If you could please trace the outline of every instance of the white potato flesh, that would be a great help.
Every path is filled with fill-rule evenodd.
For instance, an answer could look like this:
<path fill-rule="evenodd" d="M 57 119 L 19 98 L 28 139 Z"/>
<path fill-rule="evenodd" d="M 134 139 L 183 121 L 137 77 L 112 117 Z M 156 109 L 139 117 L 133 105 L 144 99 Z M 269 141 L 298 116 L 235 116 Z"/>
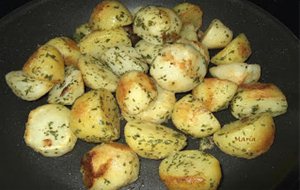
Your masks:
<path fill-rule="evenodd" d="M 151 66 L 150 74 L 161 87 L 165 89 L 176 93 L 181 92 L 186 92 L 191 90 L 202 81 L 207 71 L 206 61 L 203 57 L 196 49 L 189 45 L 185 44 L 181 44 L 177 43 L 165 47 L 161 50 L 160 54 L 156 57 Z"/>
<path fill-rule="evenodd" d="M 234 96 L 237 90 L 238 86 L 238 85 L 233 82 L 226 80 L 214 78 L 205 78 L 204 81 L 194 88 L 192 92 L 193 96 L 198 99 L 202 101 L 204 105 L 209 111 L 214 112 L 222 110 L 228 108 L 228 106 L 230 102 Z"/>
<path fill-rule="evenodd" d="M 184 24 L 184 26 L 183 24 L 179 35 L 182 37 L 180 38 L 182 38 L 193 41 L 198 41 L 198 36 L 196 31 L 194 25 L 190 24 Z"/>
<path fill-rule="evenodd" d="M 19 70 L 21 71 L 12 71 L 6 74 L 5 77 L 6 82 L 14 94 L 18 97 L 24 100 L 28 101 L 32 101 L 36 100 L 40 98 L 50 91 L 51 89 L 54 85 L 53 83 L 45 80 L 39 80 L 27 75 L 23 71 Z"/>
<path fill-rule="evenodd" d="M 102 189 L 109 190 L 115 190 L 134 182 L 138 179 L 140 166 L 139 159 L 135 152 L 126 145 L 118 143 L 104 143 L 94 147 L 86 153 L 84 155 L 81 161 L 81 172 L 83 176 L 83 182 L 87 189 L 92 190 L 98 190 Z"/>
<path fill-rule="evenodd" d="M 160 51 L 163 47 L 163 45 L 159 45 L 150 43 L 144 40 L 140 40 L 135 46 L 136 51 L 137 51 L 148 64 L 152 64 L 153 61 L 159 53 Z"/>
<path fill-rule="evenodd" d="M 128 25 L 132 23 L 133 19 L 131 14 L 127 8 L 120 2 L 116 0 L 104 0 L 97 4 L 95 8 L 94 8 L 90 17 L 89 23 L 92 29 L 95 30 L 108 30 Z"/>
<path fill-rule="evenodd" d="M 176 37 L 179 33 L 181 29 L 182 24 L 178 16 L 170 9 L 162 7 L 152 6 L 147 6 L 140 9 L 136 14 L 133 24 L 133 29 L 136 34 L 146 41 L 150 43 L 157 44 L 162 44 L 167 41 L 173 41 L 173 37 Z"/>
<path fill-rule="evenodd" d="M 85 36 L 79 43 L 78 45 L 82 54 L 85 54 L 99 59 L 101 55 L 102 54 L 108 49 L 115 46 L 120 45 L 124 45 L 130 47 L 132 46 L 131 41 L 126 31 L 122 28 L 115 28 L 117 29 L 99 31 L 99 30 L 94 31 Z"/>
<path fill-rule="evenodd" d="M 87 56 L 83 56 L 79 59 L 78 66 L 79 70 L 81 71 L 84 82 L 86 86 L 92 89 L 98 89 L 102 88 L 110 91 L 111 92 L 115 92 L 117 87 L 118 81 L 119 80 L 117 76 L 108 68 L 95 60 Z"/>
<path fill-rule="evenodd" d="M 233 32 L 218 19 L 213 19 L 215 20 L 212 20 L 209 26 L 204 33 L 201 40 L 202 44 L 204 45 L 209 49 L 222 48 L 226 46 L 232 40 L 233 36 Z"/>
<path fill-rule="evenodd" d="M 27 145 L 44 156 L 49 157 L 54 157 L 61 156 L 71 151 L 76 143 L 77 139 L 69 127 L 70 125 L 70 110 L 63 105 L 55 104 L 47 104 L 38 107 L 30 112 L 28 118 L 25 131 L 24 138 Z"/>
<path fill-rule="evenodd" d="M 233 82 L 239 85 L 242 84 L 246 84 L 253 83 L 257 82 L 260 78 L 261 74 L 261 69 L 260 65 L 256 64 L 238 63 L 229 63 L 231 64 L 220 65 L 212 67 L 209 70 L 210 74 L 214 77 L 221 79 L 225 79 Z"/>
<path fill-rule="evenodd" d="M 68 66 L 66 67 L 65 68 L 65 78 L 63 82 L 54 86 L 49 93 L 48 99 L 48 103 L 56 103 L 66 105 L 72 105 L 76 99 L 84 93 L 84 82 L 81 73 L 78 69 L 73 66 Z"/>
<path fill-rule="evenodd" d="M 184 150 L 172 154 L 163 160 L 162 161 L 159 166 L 159 174 L 160 178 L 168 188 L 170 190 L 176 190 L 180 189 L 185 190 L 216 190 L 221 180 L 222 175 L 221 168 L 219 161 L 213 156 L 204 152 L 196 150 Z"/>
<path fill-rule="evenodd" d="M 283 114 L 287 111 L 288 105 L 287 99 L 283 93 L 276 85 L 269 83 L 256 83 L 252 84 L 246 84 L 239 86 L 238 92 L 234 97 L 231 102 L 231 112 L 235 118 L 239 118 L 250 117 L 248 116 L 256 115 L 267 112 L 271 114 L 274 117 Z"/>
<path fill-rule="evenodd" d="M 203 105 L 203 102 L 198 99 L 194 98 L 190 93 L 176 102 L 174 108 L 172 115 L 172 121 L 177 129 L 178 129 L 185 133 L 197 138 L 205 137 L 211 135 L 215 132 L 221 128 L 220 124 L 216 117 Z"/>
<path fill-rule="evenodd" d="M 150 122 L 140 121 L 129 121 L 125 126 L 124 133 L 126 142 L 139 156 L 150 159 L 161 159 L 166 157 L 174 152 L 176 152 L 182 149 L 186 146 L 186 136 L 170 128 L 159 124 L 155 124 Z"/>
<path fill-rule="evenodd" d="M 120 45 L 111 48 L 104 52 L 105 53 L 101 56 L 101 60 L 117 75 L 120 76 L 129 71 L 141 71 L 146 73 L 148 70 L 148 66 L 146 62 L 143 59 L 137 52 L 133 47 L 128 47 Z"/>

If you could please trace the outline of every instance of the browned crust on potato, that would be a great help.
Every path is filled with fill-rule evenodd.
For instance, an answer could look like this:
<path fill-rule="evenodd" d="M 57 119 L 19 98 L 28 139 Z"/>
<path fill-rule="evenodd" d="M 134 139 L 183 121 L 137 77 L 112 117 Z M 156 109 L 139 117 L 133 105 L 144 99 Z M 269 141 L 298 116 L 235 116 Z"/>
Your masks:
<path fill-rule="evenodd" d="M 206 180 L 202 177 L 198 175 L 190 176 L 168 176 L 160 175 L 161 178 L 169 189 L 177 189 L 184 190 L 199 189 L 200 187 L 204 187 L 206 183 Z"/>

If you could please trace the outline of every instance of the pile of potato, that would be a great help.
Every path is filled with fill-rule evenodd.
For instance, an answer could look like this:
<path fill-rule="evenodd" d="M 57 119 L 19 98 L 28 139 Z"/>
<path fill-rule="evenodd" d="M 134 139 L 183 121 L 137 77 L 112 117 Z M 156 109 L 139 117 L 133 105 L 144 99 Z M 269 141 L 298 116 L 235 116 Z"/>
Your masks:
<path fill-rule="evenodd" d="M 230 28 L 218 19 L 212 20 L 205 32 L 201 31 L 203 12 L 199 6 L 191 3 L 181 3 L 172 8 L 156 6 L 145 6 L 132 13 L 120 2 L 115 0 L 103 0 L 95 7 L 88 21 L 77 28 L 73 39 L 66 37 L 57 37 L 40 46 L 29 58 L 21 70 L 9 72 L 5 77 L 7 83 L 15 95 L 24 100 L 34 101 L 48 94 L 48 104 L 40 106 L 29 113 L 24 138 L 27 145 L 44 156 L 54 157 L 64 155 L 72 150 L 78 138 L 89 143 L 100 143 L 84 155 L 81 162 L 81 170 L 85 186 L 89 189 L 117 189 L 134 182 L 138 178 L 140 165 L 138 156 L 149 159 L 163 159 L 158 169 L 160 177 L 168 189 L 217 189 L 221 179 L 221 169 L 219 161 L 211 155 L 199 150 L 184 150 L 189 136 L 196 140 L 200 138 L 212 138 L 214 143 L 225 153 L 241 158 L 252 159 L 268 151 L 273 142 L 275 131 L 274 117 L 287 112 L 287 101 L 284 95 L 276 85 L 269 83 L 259 83 L 261 69 L 259 65 L 246 63 L 252 52 L 250 43 L 244 33 L 234 36 Z M 228 108 L 237 120 L 222 126 L 214 113 Z M 123 117 L 127 122 L 124 129 L 124 134 L 120 134 L 120 121 Z M 208 49 L 221 49 L 218 53 L 210 58 Z M 124 135 L 127 145 L 114 142 Z M 163 124 L 170 121 L 177 130 L 172 129 Z M 180 93 L 183 97 L 177 100 L 175 95 Z"/>

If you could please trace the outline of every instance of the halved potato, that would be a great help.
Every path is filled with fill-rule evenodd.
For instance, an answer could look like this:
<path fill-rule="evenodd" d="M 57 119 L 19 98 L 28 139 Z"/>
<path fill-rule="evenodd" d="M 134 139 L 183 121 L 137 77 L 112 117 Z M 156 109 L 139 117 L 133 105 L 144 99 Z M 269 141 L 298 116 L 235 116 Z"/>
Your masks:
<path fill-rule="evenodd" d="M 44 45 L 40 47 L 30 56 L 30 57 L 24 65 L 23 67 L 23 71 L 30 76 L 39 80 L 45 80 L 49 81 L 53 83 L 59 83 L 63 81 L 64 77 L 64 60 L 61 54 L 55 47 L 48 45 Z"/>
<path fill-rule="evenodd" d="M 139 159 L 135 152 L 133 151 L 126 145 L 118 143 L 105 143 L 96 146 L 86 153 L 84 155 L 81 161 L 81 172 L 83 176 L 83 181 L 86 187 L 86 188 L 96 190 L 104 189 L 107 190 L 113 190 L 118 189 L 131 183 L 137 180 L 139 174 L 139 170 L 140 166 Z"/>
<path fill-rule="evenodd" d="M 214 116 L 203 104 L 201 100 L 195 98 L 190 94 L 188 94 L 175 103 L 174 109 L 172 115 L 172 120 L 176 128 L 177 128 L 183 132 L 197 138 L 204 137 L 211 135 L 215 132 L 220 129 L 220 124 L 218 120 Z"/>
<path fill-rule="evenodd" d="M 285 96 L 279 88 L 273 84 L 269 83 L 256 83 L 252 84 L 247 84 L 239 86 L 237 94 L 234 97 L 231 102 L 231 112 L 235 118 L 242 118 L 260 114 L 266 112 L 270 113 L 274 117 L 283 114 L 287 111 L 288 104 Z"/>
<path fill-rule="evenodd" d="M 135 46 L 135 48 L 137 51 L 148 64 L 152 64 L 153 61 L 159 53 L 160 51 L 163 47 L 162 45 L 153 44 L 148 42 L 144 40 L 140 40 Z"/>
<path fill-rule="evenodd" d="M 96 6 L 93 10 L 90 18 L 89 23 L 92 29 L 95 30 L 108 30 L 128 25 L 132 23 L 133 19 L 131 14 L 127 8 L 119 1 L 115 0 L 104 0 L 99 3 Z"/>
<path fill-rule="evenodd" d="M 80 25 L 75 29 L 75 33 L 73 35 L 74 40 L 78 43 L 79 41 L 87 35 L 92 32 L 92 30 L 89 24 L 90 23 L 84 23 Z"/>
<path fill-rule="evenodd" d="M 161 159 L 166 157 L 172 153 L 180 150 L 186 146 L 186 137 L 182 134 L 170 128 L 161 125 L 143 121 L 129 121 L 125 126 L 124 130 L 126 143 L 140 156 L 145 158 L 154 159 Z"/>
<path fill-rule="evenodd" d="M 99 59 L 101 54 L 103 53 L 109 48 L 119 45 L 124 45 L 130 47 L 132 46 L 131 41 L 126 31 L 122 28 L 115 28 L 117 29 L 99 31 L 97 30 L 92 32 L 87 35 L 80 41 L 78 45 L 82 54 L 86 54 L 88 55 Z"/>
<path fill-rule="evenodd" d="M 256 64 L 238 63 L 229 63 L 231 64 L 221 65 L 216 66 L 210 68 L 209 71 L 212 76 L 221 79 L 225 79 L 233 82 L 239 85 L 242 84 L 254 83 L 258 81 L 260 79 L 261 73 L 261 69 L 260 65 Z"/>
<path fill-rule="evenodd" d="M 159 166 L 159 175 L 161 180 L 162 180 L 169 190 L 216 190 L 221 180 L 222 174 L 220 164 L 216 158 L 209 154 L 196 150 L 185 150 L 174 153 L 170 155 L 161 162 Z"/>
<path fill-rule="evenodd" d="M 130 71 L 132 72 L 128 72 L 121 76 L 116 91 L 116 95 L 117 101 L 122 112 L 123 113 L 124 112 L 128 114 L 137 114 L 147 109 L 152 102 L 157 98 L 157 91 L 156 86 L 152 78 L 151 78 L 146 74 L 142 72 L 134 71 Z"/>
<path fill-rule="evenodd" d="M 81 56 L 78 62 L 78 67 L 82 74 L 83 79 L 86 86 L 92 89 L 98 89 L 102 88 L 110 91 L 111 92 L 115 92 L 117 87 L 118 81 L 119 80 L 117 76 L 108 68 L 100 63 L 96 60 L 90 57 L 86 56 Z"/>
<path fill-rule="evenodd" d="M 72 105 L 76 99 L 84 93 L 84 84 L 83 79 L 81 73 L 78 69 L 73 66 L 69 66 L 65 67 L 65 78 L 63 82 L 54 86 L 49 93 L 48 99 L 48 103 L 56 103 L 66 105 Z"/>
<path fill-rule="evenodd" d="M 272 117 L 269 113 L 265 113 L 254 117 L 244 118 L 245 119 L 235 121 L 225 125 L 218 131 L 213 135 L 213 139 L 216 145 L 224 152 L 233 156 L 249 159 L 254 158 L 268 151 L 272 144 L 274 139 L 275 131 L 275 125 Z"/>
<path fill-rule="evenodd" d="M 168 120 L 171 116 L 176 100 L 175 93 L 165 90 L 161 88 L 157 85 L 157 90 L 158 94 L 156 99 L 143 111 L 135 115 L 127 114 L 126 112 L 122 112 L 122 116 L 128 121 L 136 120 L 147 121 L 160 124 Z"/>
<path fill-rule="evenodd" d="M 69 127 L 70 125 L 70 110 L 63 105 L 55 104 L 47 104 L 38 107 L 31 111 L 29 114 L 24 135 L 24 139 L 26 144 L 27 145 L 44 156 L 51 157 L 55 157 L 63 155 L 71 151 L 76 143 L 77 139 Z"/>
<path fill-rule="evenodd" d="M 201 100 L 206 108 L 211 112 L 214 112 L 222 110 L 228 108 L 228 106 L 231 100 L 237 91 L 238 85 L 230 81 L 214 78 L 205 78 L 204 81 L 194 88 L 192 91 L 193 96 Z"/>
<path fill-rule="evenodd" d="M 242 33 L 237 36 L 223 49 L 214 56 L 211 58 L 211 62 L 217 65 L 224 64 L 240 62 L 244 62 L 248 59 L 252 52 L 251 48 L 250 43 L 244 33 Z"/>
<path fill-rule="evenodd" d="M 45 80 L 39 80 L 27 75 L 23 71 L 19 70 L 21 71 L 12 71 L 6 74 L 5 77 L 6 82 L 16 96 L 24 100 L 28 101 L 32 101 L 36 100 L 40 98 L 50 91 L 51 89 L 54 85 L 53 83 Z"/>
<path fill-rule="evenodd" d="M 125 73 L 129 71 L 141 71 L 146 73 L 148 70 L 148 66 L 146 62 L 143 59 L 137 52 L 133 47 L 129 47 L 122 45 L 121 45 L 110 48 L 101 55 L 101 59 L 116 75 L 120 76 Z"/>
<path fill-rule="evenodd" d="M 96 143 L 113 141 L 119 138 L 120 134 L 120 116 L 117 104 L 115 99 L 113 95 L 108 91 L 104 89 L 97 90 L 92 90 L 86 93 L 77 99 L 73 105 L 71 110 L 70 123 L 70 127 L 76 136 L 84 141 Z"/>
<path fill-rule="evenodd" d="M 206 46 L 209 49 L 222 48 L 226 46 L 232 40 L 233 36 L 233 32 L 218 19 L 213 19 L 210 24 L 204 33 L 201 40 L 202 44 Z"/>
<path fill-rule="evenodd" d="M 203 57 L 193 46 L 186 44 L 179 43 L 175 43 L 167 46 L 162 49 L 160 53 L 155 59 L 151 65 L 150 74 L 161 87 L 167 90 L 174 92 L 186 92 L 194 88 L 198 84 L 202 81 L 207 71 L 206 61 Z"/>
<path fill-rule="evenodd" d="M 198 5 L 186 2 L 176 5 L 173 9 L 179 17 L 183 24 L 192 24 L 194 27 L 196 32 L 202 25 L 202 19 L 203 13 L 201 9 Z"/>
<path fill-rule="evenodd" d="M 152 6 L 147 6 L 140 9 L 136 14 L 133 24 L 133 29 L 136 34 L 146 41 L 150 43 L 157 44 L 162 44 L 165 42 L 170 42 L 174 41 L 177 37 L 180 31 L 182 24 L 178 16 L 170 9 L 164 7 Z"/>

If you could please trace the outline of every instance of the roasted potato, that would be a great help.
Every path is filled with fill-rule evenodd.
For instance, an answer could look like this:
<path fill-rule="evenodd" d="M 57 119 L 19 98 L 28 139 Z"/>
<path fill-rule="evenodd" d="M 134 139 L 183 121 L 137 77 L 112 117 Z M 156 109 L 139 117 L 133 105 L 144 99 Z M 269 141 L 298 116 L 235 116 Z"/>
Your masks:
<path fill-rule="evenodd" d="M 198 5 L 186 2 L 185 2 L 177 5 L 173 8 L 176 14 L 177 14 L 184 25 L 187 24 L 192 24 L 194 27 L 196 32 L 202 25 L 202 19 L 203 13 L 201 9 Z"/>
<path fill-rule="evenodd" d="M 244 62 L 248 59 L 252 52 L 251 48 L 250 43 L 244 33 L 241 33 L 236 37 L 223 49 L 214 56 L 211 58 L 211 62 L 217 65 L 226 64 L 231 63 Z"/>
<path fill-rule="evenodd" d="M 70 123 L 70 127 L 76 136 L 84 141 L 96 143 L 113 141 L 119 138 L 120 134 L 120 116 L 119 111 L 116 100 L 112 94 L 108 91 L 104 89 L 97 90 L 91 90 L 83 95 L 77 99 L 73 105 L 71 110 Z"/>
<path fill-rule="evenodd" d="M 115 92 L 116 90 L 119 78 L 108 68 L 104 65 L 102 64 L 98 61 L 90 57 L 86 56 L 81 56 L 78 62 L 78 67 L 82 74 L 83 79 L 86 86 L 92 89 L 98 89 L 102 88 L 110 91 L 111 92 Z"/>
<path fill-rule="evenodd" d="M 161 180 L 162 180 L 169 190 L 216 190 L 221 180 L 222 174 L 220 164 L 216 158 L 209 154 L 196 150 L 185 150 L 174 153 L 170 155 L 161 162 L 159 166 L 159 175 Z"/>
<path fill-rule="evenodd" d="M 74 35 L 73 33 L 73 38 L 77 43 L 81 41 L 80 40 L 90 33 L 92 32 L 92 30 L 89 24 L 90 23 L 86 23 L 79 25 L 75 30 Z"/>
<path fill-rule="evenodd" d="M 190 45 L 179 43 L 174 43 L 176 44 L 169 45 L 163 48 L 160 53 L 155 59 L 151 65 L 150 74 L 161 87 L 167 90 L 174 92 L 186 92 L 192 89 L 202 81 L 207 71 L 206 61 L 203 57 L 195 48 Z"/>
<path fill-rule="evenodd" d="M 202 44 L 206 46 L 209 49 L 221 48 L 225 47 L 228 43 L 230 43 L 233 37 L 233 32 L 218 19 L 213 19 L 210 24 L 204 33 L 201 40 Z"/>
<path fill-rule="evenodd" d="M 133 151 L 126 145 L 118 143 L 105 143 L 96 146 L 86 153 L 84 155 L 81 161 L 81 172 L 83 176 L 83 181 L 87 189 L 92 190 L 115 190 L 127 185 L 137 180 L 139 174 L 139 170 L 140 166 L 139 159 L 135 152 Z"/>
<path fill-rule="evenodd" d="M 228 106 L 231 100 L 237 91 L 238 85 L 230 81 L 214 78 L 205 78 L 204 81 L 197 86 L 192 90 L 192 93 L 195 98 L 200 99 L 203 103 L 203 104 L 210 112 L 214 112 L 222 110 L 228 108 Z"/>
<path fill-rule="evenodd" d="M 63 81 L 64 77 L 64 60 L 61 54 L 55 47 L 48 45 L 44 45 L 40 47 L 30 56 L 30 57 L 24 65 L 23 67 L 23 71 L 30 76 L 39 80 L 44 80 L 49 81 L 56 84 L 56 83 L 60 83 Z"/>
<path fill-rule="evenodd" d="M 238 63 L 229 63 L 231 64 L 221 65 L 216 66 L 210 68 L 209 71 L 212 76 L 221 79 L 225 79 L 233 82 L 239 85 L 242 84 L 254 83 L 258 81 L 260 79 L 261 73 L 261 69 L 260 65 L 256 64 Z"/>
<path fill-rule="evenodd" d="M 144 40 L 140 40 L 135 46 L 136 51 L 137 51 L 148 64 L 152 64 L 153 61 L 159 53 L 163 47 L 162 45 L 153 44 L 148 42 Z"/>
<path fill-rule="evenodd" d="M 238 120 L 225 125 L 218 131 L 213 135 L 213 139 L 215 143 L 221 150 L 227 154 L 234 156 L 243 158 L 250 159 L 254 158 L 268 151 L 272 144 L 274 139 L 275 131 L 275 127 L 274 122 L 272 117 L 268 112 L 263 114 Z"/>
<path fill-rule="evenodd" d="M 202 101 L 193 97 L 191 94 L 188 94 L 175 103 L 174 109 L 172 115 L 172 120 L 176 128 L 177 128 L 183 132 L 197 138 L 204 137 L 211 135 L 216 131 L 220 129 L 220 123 L 208 109 L 204 106 Z"/>
<path fill-rule="evenodd" d="M 182 134 L 172 129 L 159 124 L 155 124 L 150 122 L 140 121 L 129 121 L 125 126 L 124 131 L 126 143 L 140 156 L 145 158 L 154 159 L 161 159 L 166 157 L 172 153 L 180 150 L 186 146 L 186 137 Z"/>
<path fill-rule="evenodd" d="M 165 42 L 171 42 L 178 37 L 182 25 L 181 21 L 174 11 L 170 9 L 162 7 L 154 6 L 147 6 L 140 9 L 136 14 L 133 24 L 133 29 L 136 34 L 146 41 L 150 43 L 157 44 L 162 44 Z"/>
<path fill-rule="evenodd" d="M 156 99 L 143 111 L 135 115 L 127 114 L 126 112 L 122 112 L 122 116 L 128 121 L 137 120 L 143 121 L 147 121 L 160 124 L 161 123 L 166 122 L 171 116 L 176 100 L 175 93 L 165 90 L 161 88 L 157 85 L 157 90 L 158 94 Z"/>
<path fill-rule="evenodd" d="M 77 66 L 77 63 L 79 58 L 81 54 L 76 42 L 71 39 L 67 37 L 57 37 L 48 41 L 46 44 L 50 45 L 56 48 L 61 54 L 63 56 L 65 65 L 72 65 Z"/>
<path fill-rule="evenodd" d="M 49 93 L 48 99 L 48 103 L 56 103 L 66 105 L 72 105 L 76 99 L 84 93 L 84 84 L 83 79 L 81 73 L 76 67 L 72 66 L 69 66 L 65 67 L 65 78 L 63 82 L 54 86 Z"/>
<path fill-rule="evenodd" d="M 253 84 L 247 84 L 239 86 L 237 94 L 234 97 L 231 102 L 231 112 L 234 117 L 238 118 L 242 118 L 260 114 L 266 112 L 270 113 L 274 117 L 283 114 L 287 111 L 288 104 L 285 96 L 279 88 L 273 84 L 269 83 L 255 83 Z"/>
<path fill-rule="evenodd" d="M 191 41 L 198 41 L 198 37 L 197 33 L 195 29 L 195 26 L 192 24 L 186 24 L 182 25 L 182 27 L 180 33 L 179 32 L 180 37 Z"/>
<path fill-rule="evenodd" d="M 122 28 L 115 28 L 117 29 L 99 31 L 97 30 L 92 32 L 87 35 L 80 41 L 78 45 L 82 54 L 86 54 L 88 55 L 99 59 L 101 54 L 102 54 L 109 48 L 119 45 L 124 45 L 130 47 L 132 46 L 131 41 L 126 31 Z"/>
<path fill-rule="evenodd" d="M 129 71 L 141 71 L 146 73 L 149 69 L 147 64 L 144 60 L 137 52 L 133 47 L 129 47 L 121 45 L 110 48 L 101 55 L 101 60 L 105 62 L 105 63 L 116 75 L 120 76 Z"/>
<path fill-rule="evenodd" d="M 28 101 L 32 101 L 36 100 L 40 98 L 50 91 L 51 89 L 54 85 L 52 82 L 44 80 L 39 80 L 26 74 L 22 71 L 18 71 L 12 71 L 6 74 L 5 77 L 6 82 L 14 94 L 18 97 L 24 100 Z"/>
<path fill-rule="evenodd" d="M 63 105 L 55 104 L 48 104 L 37 107 L 29 113 L 29 114 L 24 135 L 24 139 L 26 144 L 34 150 L 47 157 L 55 157 L 63 155 L 71 151 L 76 143 L 77 139 L 69 127 L 70 125 L 70 110 Z"/>
<path fill-rule="evenodd" d="M 120 2 L 116 0 L 103 0 L 94 8 L 90 17 L 89 23 L 92 29 L 95 30 L 108 30 L 128 25 L 132 23 L 133 19 L 131 14 L 127 8 Z"/>
<path fill-rule="evenodd" d="M 137 114 L 147 109 L 152 102 L 157 98 L 157 90 L 154 82 L 152 78 L 149 77 L 149 76 L 142 72 L 134 71 L 130 71 L 132 72 L 128 72 L 121 76 L 116 91 L 116 95 L 117 101 L 122 112 L 129 114 Z"/>

